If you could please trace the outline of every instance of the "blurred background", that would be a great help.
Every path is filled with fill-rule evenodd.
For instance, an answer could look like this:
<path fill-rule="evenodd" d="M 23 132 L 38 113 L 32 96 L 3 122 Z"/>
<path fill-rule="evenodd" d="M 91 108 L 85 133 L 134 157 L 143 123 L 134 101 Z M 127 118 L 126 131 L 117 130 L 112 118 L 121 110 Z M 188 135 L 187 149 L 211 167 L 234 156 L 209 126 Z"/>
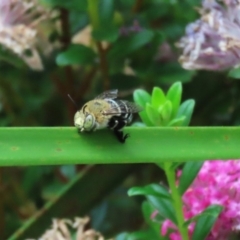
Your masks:
<path fill-rule="evenodd" d="M 179 81 L 183 83 L 183 100 L 192 98 L 197 102 L 191 124 L 195 126 L 221 126 L 238 125 L 240 120 L 240 84 L 237 71 L 231 74 L 226 69 L 230 67 L 221 66 L 210 69 L 198 68 L 184 69 L 178 60 L 186 46 L 181 48 L 178 43 L 185 34 L 186 26 L 200 18 L 199 11 L 202 1 L 196 0 L 74 0 L 63 1 L 59 0 L 26 1 L 0 0 L 0 125 L 4 127 L 15 126 L 73 126 L 73 117 L 77 109 L 66 95 L 70 94 L 79 107 L 103 91 L 110 89 L 119 89 L 119 97 L 132 101 L 132 94 L 135 89 L 142 88 L 151 93 L 153 86 L 159 86 L 166 91 L 174 82 Z M 51 223 L 52 218 L 64 217 L 69 218 L 86 215 L 92 217 L 89 226 L 100 231 L 107 237 L 115 235 L 123 231 L 132 231 L 145 227 L 141 211 L 141 198 L 128 198 L 126 192 L 130 187 L 164 180 L 162 174 L 158 168 L 151 164 L 139 165 L 70 166 L 13 167 L 0 169 L 0 230 L 0 239 L 6 239 L 22 226 L 26 234 L 19 233 L 19 239 L 40 236 Z M 34 219 L 35 224 L 25 225 L 28 219 Z M 35 215 L 40 209 L 41 215 Z M 60 196 L 60 201 L 55 199 Z"/>

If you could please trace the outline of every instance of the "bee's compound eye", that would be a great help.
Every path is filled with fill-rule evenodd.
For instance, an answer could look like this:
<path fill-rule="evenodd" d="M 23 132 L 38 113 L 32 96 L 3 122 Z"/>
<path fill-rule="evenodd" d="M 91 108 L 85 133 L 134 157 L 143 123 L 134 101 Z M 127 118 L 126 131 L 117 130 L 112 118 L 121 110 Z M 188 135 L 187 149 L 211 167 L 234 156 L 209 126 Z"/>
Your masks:
<path fill-rule="evenodd" d="M 93 127 L 94 122 L 94 118 L 93 115 L 89 114 L 88 114 L 85 119 L 84 124 L 84 129 L 87 130 L 91 130 Z"/>

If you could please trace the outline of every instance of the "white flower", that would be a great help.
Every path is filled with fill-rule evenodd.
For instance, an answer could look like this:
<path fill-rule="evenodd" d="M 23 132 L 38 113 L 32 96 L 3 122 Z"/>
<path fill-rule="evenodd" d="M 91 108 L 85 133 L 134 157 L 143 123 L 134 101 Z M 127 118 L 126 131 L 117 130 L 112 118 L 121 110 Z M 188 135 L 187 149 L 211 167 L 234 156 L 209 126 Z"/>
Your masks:
<path fill-rule="evenodd" d="M 36 40 L 37 32 L 35 28 L 36 24 L 47 16 L 45 10 L 39 5 L 35 1 L 17 0 L 0 0 L 0 44 L 10 50 L 24 60 L 27 65 L 31 68 L 35 70 L 42 70 L 43 66 L 40 57 L 36 48 Z"/>
<path fill-rule="evenodd" d="M 201 18 L 193 23 L 189 24 L 186 29 L 186 35 L 177 43 L 177 47 L 182 48 L 183 52 L 179 59 L 180 62 L 185 69 L 200 69 L 213 70 L 217 71 L 240 66 L 240 1 L 236 0 L 222 0 L 221 4 L 213 0 L 203 0 L 202 7 L 199 11 Z"/>

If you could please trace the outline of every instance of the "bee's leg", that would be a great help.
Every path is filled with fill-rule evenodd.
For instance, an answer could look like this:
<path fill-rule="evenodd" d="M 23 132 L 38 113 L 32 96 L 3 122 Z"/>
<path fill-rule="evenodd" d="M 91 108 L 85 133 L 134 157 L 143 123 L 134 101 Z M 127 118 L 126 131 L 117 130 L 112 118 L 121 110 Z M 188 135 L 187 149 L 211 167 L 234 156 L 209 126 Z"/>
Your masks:
<path fill-rule="evenodd" d="M 129 134 L 124 134 L 123 131 L 119 130 L 114 130 L 114 133 L 117 138 L 121 143 L 125 143 L 126 140 L 129 136 Z"/>
<path fill-rule="evenodd" d="M 117 138 L 121 143 L 125 143 L 126 140 L 129 136 L 129 134 L 124 134 L 122 130 L 122 128 L 126 125 L 126 121 L 124 119 L 114 116 L 116 117 L 112 117 L 109 122 L 109 128 L 113 130 L 115 135 Z"/>
<path fill-rule="evenodd" d="M 79 134 L 84 134 L 82 133 L 86 134 L 84 133 L 89 134 L 91 133 L 96 130 L 86 131 L 80 131 L 82 130 L 78 128 L 77 131 Z"/>

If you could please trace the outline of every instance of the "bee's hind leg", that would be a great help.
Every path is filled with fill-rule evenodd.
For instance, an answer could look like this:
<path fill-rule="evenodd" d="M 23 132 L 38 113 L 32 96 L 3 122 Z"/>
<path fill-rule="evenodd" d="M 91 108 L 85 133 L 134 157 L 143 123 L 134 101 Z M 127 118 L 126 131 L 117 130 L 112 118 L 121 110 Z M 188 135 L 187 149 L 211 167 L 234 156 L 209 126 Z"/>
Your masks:
<path fill-rule="evenodd" d="M 122 130 L 114 130 L 114 133 L 117 138 L 121 143 L 125 143 L 126 139 L 129 137 L 129 134 L 124 134 Z"/>
<path fill-rule="evenodd" d="M 121 143 L 125 143 L 126 140 L 129 136 L 129 134 L 124 134 L 122 128 L 126 125 L 126 121 L 123 119 L 119 117 L 114 116 L 114 117 L 111 118 L 108 125 L 109 125 L 109 128 L 113 130 L 115 135 L 117 138 Z"/>

